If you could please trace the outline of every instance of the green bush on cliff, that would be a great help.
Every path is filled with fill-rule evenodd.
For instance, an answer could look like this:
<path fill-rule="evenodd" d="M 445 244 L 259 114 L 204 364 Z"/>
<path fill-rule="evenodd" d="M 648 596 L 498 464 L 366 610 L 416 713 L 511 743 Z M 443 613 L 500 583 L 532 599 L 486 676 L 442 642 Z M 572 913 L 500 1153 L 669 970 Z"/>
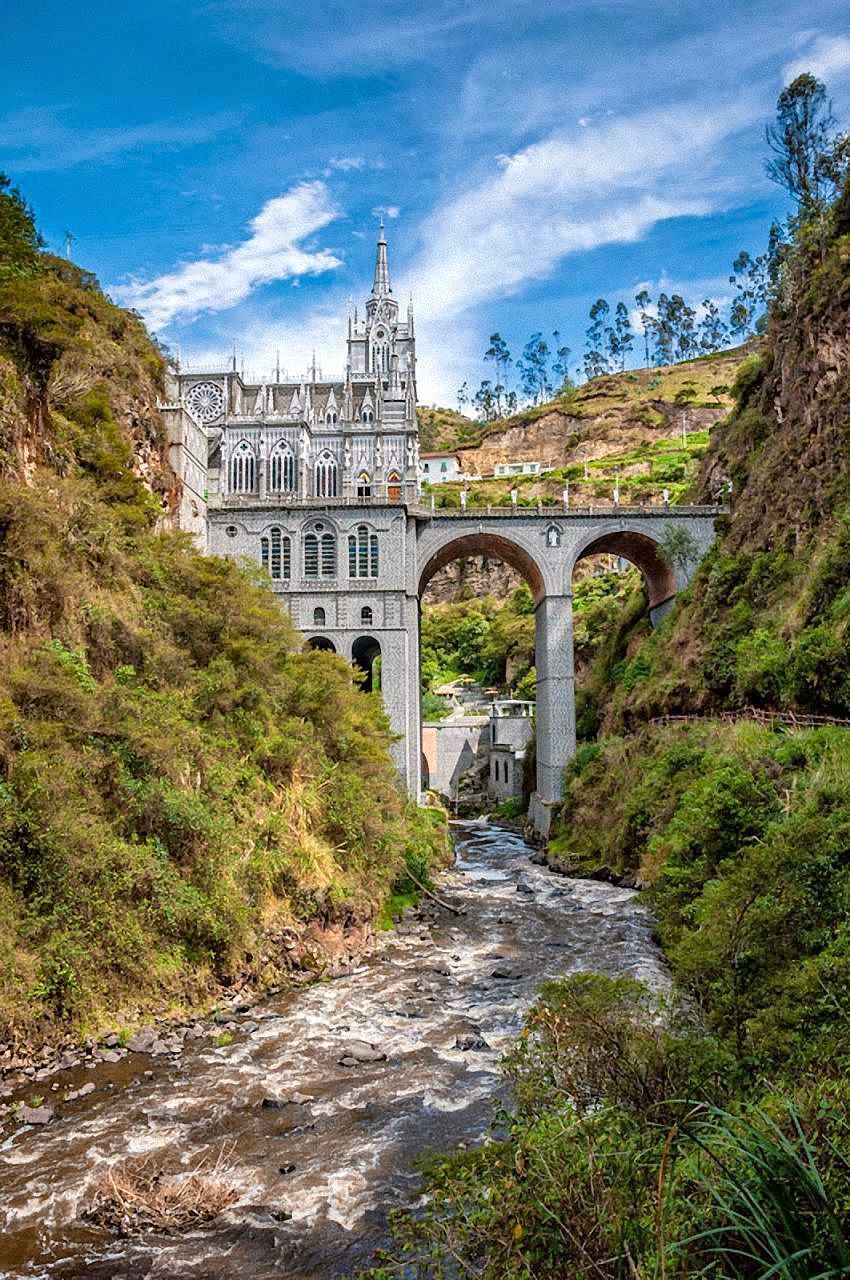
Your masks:
<path fill-rule="evenodd" d="M 404 799 L 388 754 L 390 735 L 377 698 L 358 692 L 347 664 L 332 655 L 300 650 L 300 641 L 258 570 L 198 554 L 187 536 L 162 529 L 175 482 L 164 461 L 165 439 L 155 406 L 165 363 L 137 320 L 105 299 L 90 276 L 37 250 L 37 239 L 20 235 L 21 203 L 0 188 L 0 261 L 18 269 L 0 272 L 0 958 L 0 1041 L 47 1034 L 57 1018 L 89 1026 L 205 994 L 240 973 L 271 976 L 287 963 L 272 941 L 278 926 L 369 918 L 412 872 L 422 879 L 447 848 L 441 815 L 419 812 Z"/>

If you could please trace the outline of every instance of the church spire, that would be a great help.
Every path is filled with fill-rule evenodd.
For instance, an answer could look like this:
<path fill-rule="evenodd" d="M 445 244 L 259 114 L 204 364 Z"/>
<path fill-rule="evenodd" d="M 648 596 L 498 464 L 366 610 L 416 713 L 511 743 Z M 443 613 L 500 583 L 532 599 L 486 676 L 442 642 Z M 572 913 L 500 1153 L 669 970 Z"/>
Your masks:
<path fill-rule="evenodd" d="M 377 244 L 375 270 L 372 292 L 372 298 L 378 298 L 386 297 L 392 294 L 388 264 L 387 247 L 383 218 L 381 216 Z"/>

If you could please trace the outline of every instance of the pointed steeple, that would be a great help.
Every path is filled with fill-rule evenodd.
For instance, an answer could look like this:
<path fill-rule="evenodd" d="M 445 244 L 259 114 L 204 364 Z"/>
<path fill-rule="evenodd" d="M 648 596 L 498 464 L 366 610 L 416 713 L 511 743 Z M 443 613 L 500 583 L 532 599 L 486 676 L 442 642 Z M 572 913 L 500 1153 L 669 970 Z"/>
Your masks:
<path fill-rule="evenodd" d="M 387 246 L 383 217 L 380 221 L 376 253 L 376 259 L 372 294 L 372 298 L 383 298 L 392 295 L 388 263 Z"/>

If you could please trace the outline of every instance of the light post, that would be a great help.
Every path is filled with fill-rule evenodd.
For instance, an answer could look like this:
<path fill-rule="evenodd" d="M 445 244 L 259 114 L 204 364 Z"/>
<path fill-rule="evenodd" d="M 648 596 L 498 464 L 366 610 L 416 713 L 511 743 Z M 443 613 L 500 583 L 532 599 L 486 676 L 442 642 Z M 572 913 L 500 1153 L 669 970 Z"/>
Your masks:
<path fill-rule="evenodd" d="M 564 485 L 562 496 L 564 511 L 569 510 L 569 501 L 570 497 L 569 492 L 569 481 L 567 480 Z"/>

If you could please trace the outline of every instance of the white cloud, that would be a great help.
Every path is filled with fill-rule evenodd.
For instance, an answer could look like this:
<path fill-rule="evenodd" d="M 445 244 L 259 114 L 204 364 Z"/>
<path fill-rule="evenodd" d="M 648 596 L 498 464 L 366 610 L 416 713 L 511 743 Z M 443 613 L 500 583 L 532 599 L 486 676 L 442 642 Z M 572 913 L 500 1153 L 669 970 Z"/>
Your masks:
<path fill-rule="evenodd" d="M 149 122 L 139 125 L 80 128 L 69 126 L 53 108 L 31 107 L 15 111 L 0 119 L 0 147 L 12 153 L 15 171 L 32 172 L 66 169 L 85 162 L 102 161 L 142 148 L 174 148 L 204 143 L 239 123 L 239 115 L 225 112 L 193 120 Z"/>
<path fill-rule="evenodd" d="M 328 164 L 329 171 L 338 171 L 345 172 L 363 170 L 367 164 L 365 157 L 357 155 L 347 156 L 332 157 Z"/>
<path fill-rule="evenodd" d="M 497 168 L 479 184 L 459 193 L 430 216 L 421 235 L 426 247 L 411 276 L 418 314 L 443 321 L 489 299 L 513 294 L 530 281 L 546 278 L 567 254 L 640 239 L 658 222 L 678 216 L 704 215 L 722 204 L 725 194 L 710 164 L 722 141 L 753 121 L 758 110 L 743 99 L 705 109 L 687 103 L 605 121 L 573 132 L 560 131 L 497 162 Z"/>
<path fill-rule="evenodd" d="M 190 319 L 202 312 L 227 310 L 244 299 L 258 286 L 266 283 L 325 272 L 341 265 L 341 261 L 326 249 L 304 250 L 298 244 L 339 217 L 324 183 L 316 181 L 299 184 L 286 193 L 267 202 L 249 225 L 251 234 L 242 243 L 221 253 L 217 258 L 199 258 L 146 282 L 135 280 L 110 290 L 118 301 L 139 311 L 153 329 L 160 329 L 177 318 Z"/>
<path fill-rule="evenodd" d="M 400 207 L 396 205 L 389 205 L 387 206 L 377 206 L 371 210 L 372 216 L 377 217 L 384 216 L 389 219 L 393 220 L 399 217 Z"/>
<path fill-rule="evenodd" d="M 783 72 L 783 83 L 788 84 L 799 75 L 808 72 L 825 81 L 842 77 L 850 72 L 850 37 L 844 35 L 828 36 L 823 34 L 808 38 L 808 48 L 785 66 Z"/>

